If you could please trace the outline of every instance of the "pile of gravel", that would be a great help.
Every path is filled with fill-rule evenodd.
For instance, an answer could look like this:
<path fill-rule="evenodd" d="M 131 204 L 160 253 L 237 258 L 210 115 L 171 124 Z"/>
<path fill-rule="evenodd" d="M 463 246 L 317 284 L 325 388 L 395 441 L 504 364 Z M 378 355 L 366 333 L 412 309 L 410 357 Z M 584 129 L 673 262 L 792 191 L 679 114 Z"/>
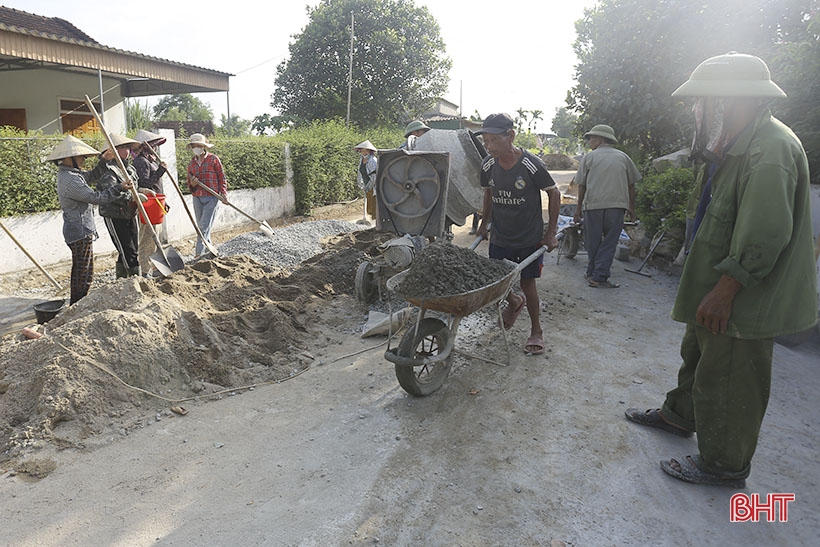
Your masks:
<path fill-rule="evenodd" d="M 304 261 L 322 252 L 321 240 L 329 236 L 361 230 L 363 226 L 351 222 L 335 220 L 320 220 L 299 223 L 275 229 L 273 237 L 269 237 L 260 232 L 250 232 L 236 237 L 217 247 L 220 255 L 247 255 L 262 265 L 287 269 L 292 269 Z"/>

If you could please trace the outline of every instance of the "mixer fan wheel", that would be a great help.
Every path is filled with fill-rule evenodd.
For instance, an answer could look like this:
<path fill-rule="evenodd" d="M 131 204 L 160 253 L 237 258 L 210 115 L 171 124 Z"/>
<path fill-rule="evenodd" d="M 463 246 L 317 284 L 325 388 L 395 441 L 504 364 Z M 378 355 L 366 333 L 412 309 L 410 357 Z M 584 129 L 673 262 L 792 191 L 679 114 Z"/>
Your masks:
<path fill-rule="evenodd" d="M 391 161 L 383 172 L 378 185 L 377 193 L 387 209 L 393 215 L 408 218 L 422 217 L 430 213 L 437 204 L 441 192 L 442 182 L 435 166 L 427 159 L 421 156 L 400 156 Z"/>

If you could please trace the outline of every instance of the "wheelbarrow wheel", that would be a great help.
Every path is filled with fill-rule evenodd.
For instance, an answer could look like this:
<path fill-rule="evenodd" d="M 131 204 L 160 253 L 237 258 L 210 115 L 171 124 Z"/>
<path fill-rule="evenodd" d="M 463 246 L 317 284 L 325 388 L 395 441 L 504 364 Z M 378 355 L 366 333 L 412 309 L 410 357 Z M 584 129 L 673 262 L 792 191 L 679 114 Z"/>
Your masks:
<path fill-rule="evenodd" d="M 409 358 L 418 359 L 437 355 L 445 349 L 450 338 L 450 331 L 448 327 L 443 321 L 433 318 L 425 318 L 420 322 L 417 333 L 413 327 L 405 334 L 400 343 L 397 352 L 400 356 Z M 395 365 L 396 376 L 401 387 L 411 395 L 420 396 L 426 396 L 438 390 L 443 384 L 450 371 L 452 360 L 452 354 L 446 360 L 435 363 L 416 366 Z"/>
<path fill-rule="evenodd" d="M 580 245 L 580 236 L 579 229 L 570 227 L 564 230 L 565 234 L 565 238 L 562 242 L 562 254 L 568 258 L 573 258 L 577 255 Z"/>
<path fill-rule="evenodd" d="M 375 280 L 375 276 L 372 270 L 372 264 L 366 260 L 360 264 L 357 270 L 355 278 L 355 293 L 358 300 L 365 304 L 371 303 L 374 299 L 377 287 Z"/>

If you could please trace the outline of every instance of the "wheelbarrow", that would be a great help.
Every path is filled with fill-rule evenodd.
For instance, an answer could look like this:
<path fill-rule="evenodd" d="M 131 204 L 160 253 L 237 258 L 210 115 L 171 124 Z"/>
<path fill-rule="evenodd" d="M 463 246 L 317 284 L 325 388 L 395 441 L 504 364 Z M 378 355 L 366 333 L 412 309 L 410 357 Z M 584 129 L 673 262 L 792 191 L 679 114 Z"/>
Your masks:
<path fill-rule="evenodd" d="M 398 345 L 385 351 L 385 359 L 394 364 L 397 380 L 405 391 L 416 396 L 426 396 L 438 390 L 443 384 L 450 371 L 457 330 L 460 322 L 466 316 L 491 304 L 495 304 L 501 321 L 501 302 L 507 295 L 518 274 L 547 250 L 546 246 L 542 246 L 518 264 L 508 261 L 511 266 L 510 272 L 500 279 L 483 287 L 459 294 L 422 298 L 402 295 L 399 286 L 410 270 L 402 271 L 386 281 L 387 289 L 397 294 L 419 309 L 415 326 L 406 332 Z M 427 310 L 442 312 L 451 316 L 449 325 L 441 319 L 424 316 Z M 509 360 L 509 344 L 504 330 L 504 336 Z"/>

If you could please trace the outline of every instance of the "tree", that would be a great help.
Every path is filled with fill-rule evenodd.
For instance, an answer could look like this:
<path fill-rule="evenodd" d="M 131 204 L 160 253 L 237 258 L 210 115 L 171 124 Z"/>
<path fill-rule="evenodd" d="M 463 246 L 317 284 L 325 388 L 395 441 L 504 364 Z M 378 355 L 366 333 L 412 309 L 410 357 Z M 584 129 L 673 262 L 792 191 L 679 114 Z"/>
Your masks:
<path fill-rule="evenodd" d="M 571 139 L 576 126 L 578 116 L 565 108 L 556 108 L 554 116 L 551 123 L 551 131 L 560 138 L 567 139 Z"/>
<path fill-rule="evenodd" d="M 229 137 L 227 138 L 249 135 L 252 122 L 241 118 L 237 115 L 231 115 L 230 122 L 229 124 L 226 114 L 221 114 L 221 124 L 219 128 L 217 128 L 216 135 L 222 137 Z"/>
<path fill-rule="evenodd" d="M 132 130 L 149 129 L 154 125 L 154 120 L 151 109 L 146 100 L 143 104 L 138 100 L 130 100 L 126 99 L 128 130 Z"/>
<path fill-rule="evenodd" d="M 543 111 L 537 109 L 535 110 L 530 111 L 531 118 L 530 119 L 531 126 L 535 126 L 537 121 L 543 120 Z"/>
<path fill-rule="evenodd" d="M 299 119 L 293 116 L 273 116 L 266 113 L 261 115 L 256 116 L 252 122 L 251 126 L 251 130 L 256 132 L 259 135 L 278 133 L 285 130 L 290 129 L 298 125 L 303 125 Z"/>
<path fill-rule="evenodd" d="M 523 124 L 527 121 L 528 111 L 522 108 L 516 109 L 516 115 L 513 120 L 515 127 L 517 133 L 523 133 Z"/>
<path fill-rule="evenodd" d="M 416 7 L 412 1 L 398 0 L 323 0 L 314 8 L 308 8 L 309 23 L 289 46 L 290 57 L 278 66 L 271 106 L 288 116 L 293 116 L 303 120 L 345 118 L 347 107 L 351 12 L 354 17 L 355 32 L 351 105 L 351 118 L 361 127 L 400 123 L 417 116 L 431 107 L 447 88 L 451 61 L 446 55 L 438 24 L 426 7 Z"/>
<path fill-rule="evenodd" d="M 817 36 L 809 28 L 812 11 L 818 9 L 819 0 L 742 0 L 702 1 L 694 7 L 690 0 L 602 0 L 596 7 L 585 11 L 585 17 L 576 23 L 577 37 L 574 47 L 579 60 L 576 71 L 577 84 L 568 95 L 568 106 L 580 114 L 579 123 L 585 127 L 600 123 L 612 125 L 622 142 L 638 146 L 646 154 L 661 155 L 676 147 L 689 144 L 691 137 L 691 101 L 670 97 L 672 91 L 687 79 L 692 70 L 704 59 L 733 50 L 757 55 L 768 60 L 776 82 L 780 71 L 772 62 L 778 51 L 787 51 L 786 45 L 807 42 L 817 44 Z M 818 56 L 804 55 L 799 64 L 810 68 L 797 79 L 804 90 L 815 89 L 820 74 L 809 67 Z M 820 127 L 820 114 L 816 114 L 812 127 Z M 793 75 L 801 74 L 793 66 Z"/>
<path fill-rule="evenodd" d="M 213 113 L 209 105 L 190 94 L 184 93 L 185 94 L 169 95 L 162 98 L 154 107 L 154 115 L 157 120 L 166 121 L 213 121 Z"/>

